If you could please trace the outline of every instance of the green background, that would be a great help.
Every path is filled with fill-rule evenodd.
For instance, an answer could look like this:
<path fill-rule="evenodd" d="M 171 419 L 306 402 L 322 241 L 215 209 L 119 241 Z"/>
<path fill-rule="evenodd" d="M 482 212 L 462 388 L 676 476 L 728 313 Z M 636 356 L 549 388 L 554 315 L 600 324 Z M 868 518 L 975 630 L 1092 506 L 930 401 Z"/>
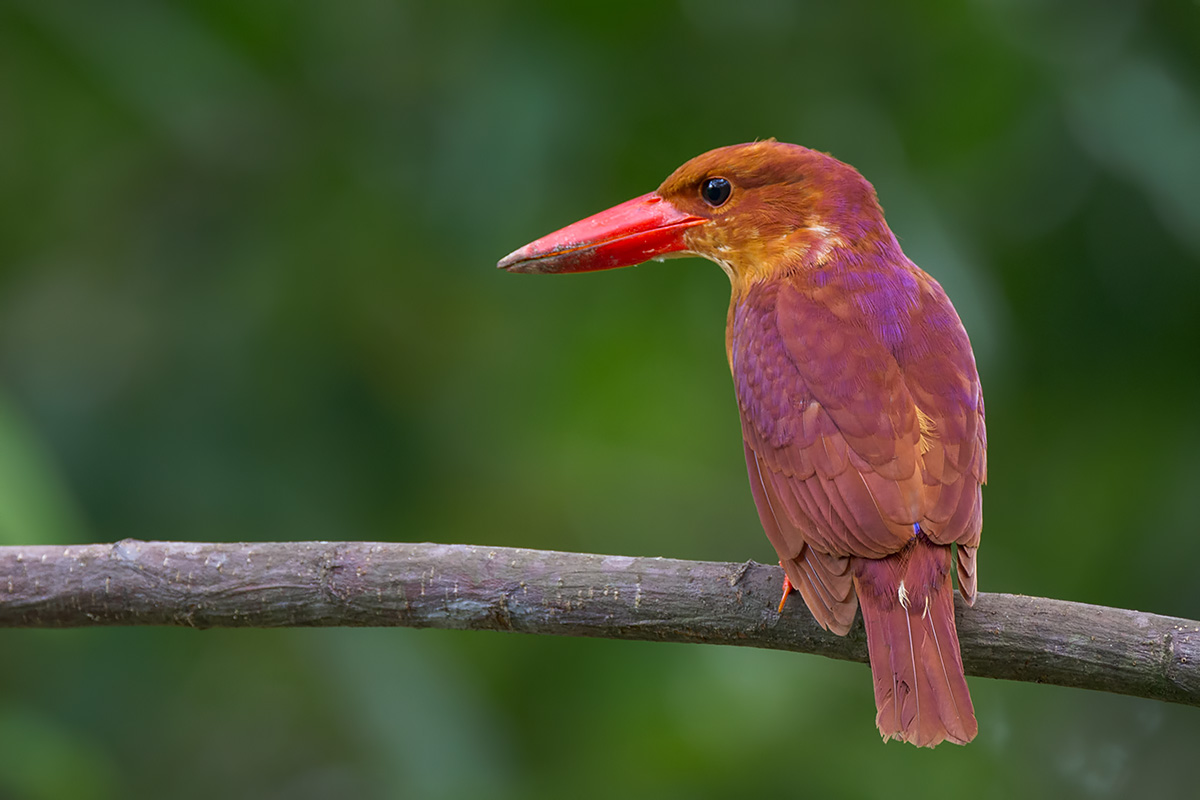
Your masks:
<path fill-rule="evenodd" d="M 1200 618 L 1200 457 L 1200 6 L 1193 2 L 788 3 L 781 0 L 571 3 L 0 1 L 0 544 L 68 543 L 138 538 L 213 540 L 333 539 L 458 542 L 699 559 L 773 561 L 748 491 L 723 343 L 727 278 L 699 259 L 564 279 L 512 276 L 493 269 L 498 257 L 550 230 L 652 188 L 682 161 L 715 146 L 771 136 L 832 152 L 872 179 L 907 253 L 946 286 L 972 336 L 987 396 L 991 444 L 980 587 Z M 0 798 L 259 797 L 1056 797 L 1180 796 L 1195 788 L 1200 719 L 1197 709 L 1047 686 L 971 679 L 981 729 L 975 744 L 929 751 L 878 742 L 868 668 L 809 656 L 727 648 L 411 630 L 215 631 L 118 629 L 0 632 Z"/>

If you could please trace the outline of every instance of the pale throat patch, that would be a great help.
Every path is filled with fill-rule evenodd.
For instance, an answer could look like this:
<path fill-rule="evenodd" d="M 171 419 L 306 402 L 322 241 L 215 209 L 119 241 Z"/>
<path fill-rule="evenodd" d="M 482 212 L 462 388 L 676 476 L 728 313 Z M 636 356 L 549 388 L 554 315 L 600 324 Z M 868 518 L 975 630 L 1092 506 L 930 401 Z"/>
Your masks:
<path fill-rule="evenodd" d="M 715 263 L 726 273 L 735 289 L 746 290 L 749 286 L 774 276 L 771 266 L 779 263 L 800 261 L 815 266 L 824 265 L 835 250 L 846 246 L 846 241 L 837 230 L 816 219 L 802 226 L 796 227 L 768 240 L 760 239 L 758 230 L 745 231 L 746 245 L 737 249 L 727 244 L 715 244 L 709 235 L 707 243 L 698 236 L 689 240 L 690 250 L 671 255 L 698 255 Z"/>

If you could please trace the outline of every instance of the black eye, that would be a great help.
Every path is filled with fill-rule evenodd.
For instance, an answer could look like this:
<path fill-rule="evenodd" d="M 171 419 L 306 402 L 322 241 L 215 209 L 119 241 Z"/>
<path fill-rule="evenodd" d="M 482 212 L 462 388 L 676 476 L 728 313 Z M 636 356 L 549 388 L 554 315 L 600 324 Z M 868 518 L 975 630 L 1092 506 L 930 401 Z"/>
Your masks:
<path fill-rule="evenodd" d="M 718 207 L 724 204 L 730 196 L 732 190 L 732 186 L 728 180 L 722 177 L 715 177 L 705 180 L 701 186 L 700 193 L 703 200 L 711 206 Z"/>

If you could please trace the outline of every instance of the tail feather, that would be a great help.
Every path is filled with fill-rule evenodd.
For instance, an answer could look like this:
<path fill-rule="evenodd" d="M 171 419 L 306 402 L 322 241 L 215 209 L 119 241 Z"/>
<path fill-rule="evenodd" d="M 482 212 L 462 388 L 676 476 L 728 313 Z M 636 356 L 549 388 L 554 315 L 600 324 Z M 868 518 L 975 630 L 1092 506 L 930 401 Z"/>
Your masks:
<path fill-rule="evenodd" d="M 954 616 L 953 591 L 950 576 L 953 555 L 950 546 L 933 544 L 921 533 L 900 551 L 884 559 L 854 559 L 854 581 L 864 617 L 878 713 L 876 722 L 885 740 L 895 738 L 920 746 L 933 746 L 945 740 L 964 745 L 977 735 L 977 722 L 963 671 Z"/>

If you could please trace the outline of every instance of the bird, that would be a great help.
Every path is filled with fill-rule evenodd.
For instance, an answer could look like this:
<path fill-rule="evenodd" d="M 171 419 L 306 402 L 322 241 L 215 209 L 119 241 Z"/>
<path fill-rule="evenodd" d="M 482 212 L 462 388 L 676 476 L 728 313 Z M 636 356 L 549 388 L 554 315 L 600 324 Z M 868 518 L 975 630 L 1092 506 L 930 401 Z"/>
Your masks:
<path fill-rule="evenodd" d="M 986 483 L 985 403 L 972 347 L 961 319 L 938 282 L 906 257 L 886 221 L 874 188 L 855 168 L 823 152 L 769 139 L 713 149 L 682 164 L 656 189 L 538 239 L 503 258 L 497 266 L 512 273 L 572 273 L 609 269 L 680 256 L 699 256 L 718 264 L 732 283 L 725 341 L 740 417 L 748 476 L 759 519 L 785 573 L 780 614 L 791 590 L 798 591 L 818 624 L 834 634 L 846 635 L 861 607 L 881 736 L 923 747 L 972 741 L 978 726 L 961 659 L 955 616 L 953 574 L 964 601 L 973 606 L 977 592 L 977 554 L 982 528 L 982 485 Z"/>

